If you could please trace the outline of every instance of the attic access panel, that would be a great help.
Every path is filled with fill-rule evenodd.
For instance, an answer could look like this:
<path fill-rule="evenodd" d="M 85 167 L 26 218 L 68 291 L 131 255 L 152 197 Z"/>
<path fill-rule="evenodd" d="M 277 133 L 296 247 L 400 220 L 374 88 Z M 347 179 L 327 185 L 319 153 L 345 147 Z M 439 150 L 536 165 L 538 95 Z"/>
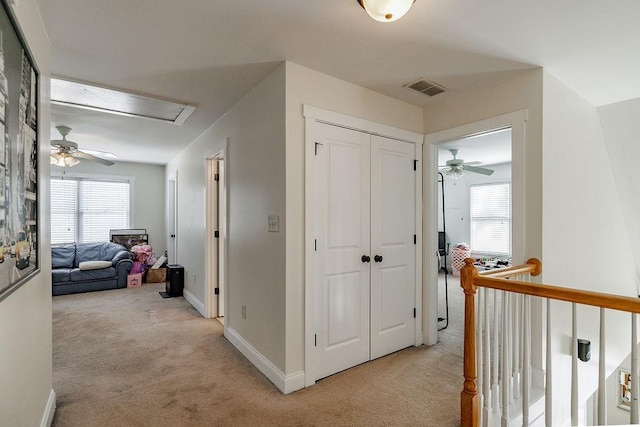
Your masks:
<path fill-rule="evenodd" d="M 140 117 L 158 120 L 181 126 L 196 108 L 187 104 L 176 103 L 129 93 L 56 78 L 51 78 L 51 103 L 96 111 L 135 117 Z"/>

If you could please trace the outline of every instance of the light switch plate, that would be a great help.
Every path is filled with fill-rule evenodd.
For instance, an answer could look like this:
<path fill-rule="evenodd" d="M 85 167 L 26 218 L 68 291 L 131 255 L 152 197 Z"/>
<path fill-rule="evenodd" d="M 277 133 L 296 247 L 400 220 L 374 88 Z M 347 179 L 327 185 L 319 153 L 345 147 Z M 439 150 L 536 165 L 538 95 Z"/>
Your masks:
<path fill-rule="evenodd" d="M 277 215 L 269 215 L 268 218 L 268 231 L 271 232 L 278 232 L 279 230 L 279 216 Z"/>

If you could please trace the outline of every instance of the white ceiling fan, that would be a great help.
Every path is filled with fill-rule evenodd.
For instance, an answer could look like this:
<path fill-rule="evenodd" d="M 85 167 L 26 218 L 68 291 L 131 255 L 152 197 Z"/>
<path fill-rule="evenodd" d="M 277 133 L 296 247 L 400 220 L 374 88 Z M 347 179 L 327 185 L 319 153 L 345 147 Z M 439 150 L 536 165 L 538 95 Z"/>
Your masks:
<path fill-rule="evenodd" d="M 55 140 L 51 140 L 51 152 L 50 163 L 62 167 L 69 166 L 69 167 L 77 165 L 80 161 L 80 159 L 94 161 L 109 166 L 113 165 L 113 162 L 89 153 L 94 153 L 102 156 L 117 157 L 111 153 L 88 150 L 82 151 L 78 149 L 78 144 L 72 141 L 67 140 L 66 137 L 72 129 L 67 126 L 63 125 L 59 125 L 55 127 L 60 133 L 63 139 Z"/>
<path fill-rule="evenodd" d="M 482 174 L 488 176 L 493 174 L 494 170 L 482 167 L 474 166 L 470 163 L 465 163 L 463 159 L 456 158 L 459 150 L 457 149 L 449 149 L 454 159 L 447 160 L 445 166 L 439 166 L 439 169 L 443 170 L 445 174 L 455 179 L 462 177 L 464 171 Z"/>

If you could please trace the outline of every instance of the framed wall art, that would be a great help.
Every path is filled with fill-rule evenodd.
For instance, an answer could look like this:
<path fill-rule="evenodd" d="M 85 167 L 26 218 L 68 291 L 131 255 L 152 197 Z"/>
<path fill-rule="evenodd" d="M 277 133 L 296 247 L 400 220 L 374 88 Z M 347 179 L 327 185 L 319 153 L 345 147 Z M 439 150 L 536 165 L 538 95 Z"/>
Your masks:
<path fill-rule="evenodd" d="M 0 301 L 39 272 L 38 181 L 38 166 L 37 162 L 38 150 L 37 103 L 39 86 L 38 81 L 38 72 L 6 2 L 2 0 L 0 11 Z"/>

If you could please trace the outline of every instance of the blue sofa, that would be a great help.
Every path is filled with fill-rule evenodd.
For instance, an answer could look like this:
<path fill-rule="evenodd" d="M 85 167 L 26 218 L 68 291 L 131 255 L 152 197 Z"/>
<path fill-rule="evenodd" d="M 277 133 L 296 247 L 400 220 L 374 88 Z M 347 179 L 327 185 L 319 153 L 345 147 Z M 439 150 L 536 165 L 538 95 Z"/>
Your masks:
<path fill-rule="evenodd" d="M 127 287 L 127 277 L 133 263 L 130 254 L 124 246 L 109 242 L 101 242 L 99 243 L 82 243 L 57 246 L 52 246 L 51 250 L 52 260 L 52 292 L 53 296 L 76 293 Z M 83 263 L 83 270 L 79 264 L 88 261 L 110 261 L 103 268 L 84 269 L 88 265 Z"/>

